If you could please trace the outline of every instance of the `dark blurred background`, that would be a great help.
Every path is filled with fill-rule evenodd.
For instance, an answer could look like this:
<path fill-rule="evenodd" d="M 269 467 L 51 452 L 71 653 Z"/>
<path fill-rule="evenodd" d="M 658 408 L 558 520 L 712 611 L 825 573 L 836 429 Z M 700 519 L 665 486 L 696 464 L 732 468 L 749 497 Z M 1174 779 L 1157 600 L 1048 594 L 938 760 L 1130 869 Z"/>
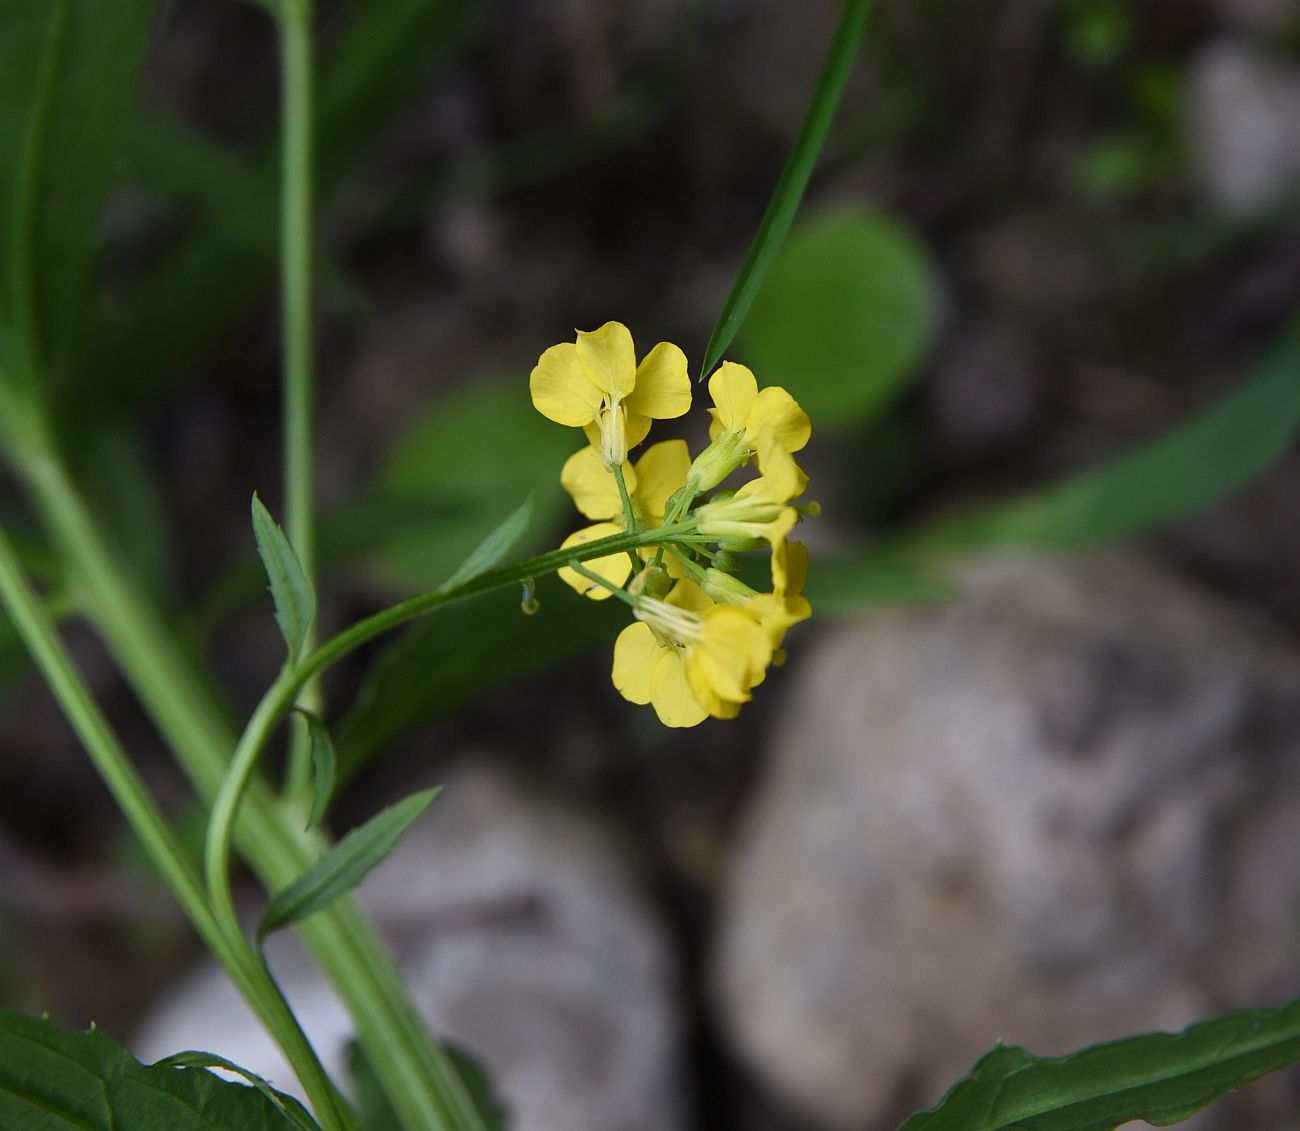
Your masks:
<path fill-rule="evenodd" d="M 365 889 L 436 1025 L 493 1069 L 522 1131 L 813 1131 L 893 1127 L 1001 1038 L 1045 1052 L 1297 993 L 1300 465 L 1291 453 L 1214 504 L 1177 514 L 1182 470 L 1143 472 L 1132 494 L 1169 497 L 1168 520 L 1101 552 L 1085 529 L 1036 558 L 943 557 L 954 591 L 888 558 L 840 583 L 738 720 L 673 733 L 616 696 L 607 673 L 620 616 L 543 582 L 539 614 L 523 618 L 514 592 L 482 601 L 344 663 L 327 679 L 328 712 L 352 779 L 335 812 L 340 831 L 404 789 L 448 781 L 428 828 Z M 1279 340 L 1300 294 L 1300 5 L 1293 0 L 878 0 L 858 65 L 786 253 L 729 355 L 793 391 L 814 418 L 805 464 L 825 514 L 805 527 L 815 556 L 846 561 L 914 530 L 1103 466 L 1233 395 Z M 550 547 L 578 522 L 556 480 L 576 436 L 532 412 L 526 376 L 543 348 L 614 318 L 630 325 L 641 353 L 667 338 L 696 365 L 805 111 L 840 6 L 767 0 L 323 0 L 319 11 L 317 424 L 325 631 L 440 579 L 533 488 L 540 515 L 526 550 Z M 118 186 L 111 195 L 85 334 L 59 381 L 70 451 L 104 521 L 241 718 L 276 672 L 280 646 L 254 558 L 246 504 L 254 489 L 280 513 L 275 42 L 266 16 L 250 4 L 178 0 L 163 5 Z M 197 944 L 135 851 L 92 769 L 9 641 L 0 760 L 0 1003 L 139 1037 L 142 1056 L 205 1043 L 240 1061 L 262 1054 L 214 982 L 189 974 Z M 183 827 L 202 828 L 185 785 L 88 628 L 67 625 L 77 657 L 154 789 Z M 1276 1080 L 1201 1118 L 1203 1127 L 1294 1127 L 1300 1094 Z M 287 953 L 284 978 L 296 1000 L 328 1002 L 309 970 Z M 328 1004 L 310 1005 L 325 1047 L 347 1031 Z M 1053 523 L 1070 527 L 1070 497 L 1046 496 Z M 1252 458 L 1211 447 L 1202 466 Z"/>

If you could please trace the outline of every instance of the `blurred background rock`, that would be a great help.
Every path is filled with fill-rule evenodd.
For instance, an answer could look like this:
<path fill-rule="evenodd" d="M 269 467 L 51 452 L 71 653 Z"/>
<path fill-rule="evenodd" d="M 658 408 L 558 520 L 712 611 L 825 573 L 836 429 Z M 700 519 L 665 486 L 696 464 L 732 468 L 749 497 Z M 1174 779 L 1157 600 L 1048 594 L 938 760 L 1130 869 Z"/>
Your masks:
<path fill-rule="evenodd" d="M 805 625 L 741 719 L 673 733 L 619 699 L 607 677 L 616 616 L 543 585 L 541 614 L 522 619 L 515 595 L 478 602 L 330 674 L 330 716 L 352 779 L 334 820 L 341 830 L 402 790 L 447 781 L 427 828 L 363 888 L 435 1024 L 492 1068 L 523 1129 L 821 1131 L 887 1128 L 940 1092 L 999 1038 L 1044 1052 L 1299 993 L 1300 712 L 1300 464 L 1292 453 L 1241 492 L 1113 553 L 966 564 L 955 597 L 918 609 L 857 611 Z M 826 512 L 806 536 L 826 553 L 1095 465 L 1177 423 L 1249 374 L 1300 298 L 1300 5 L 1292 0 L 882 0 L 787 256 L 730 354 L 799 396 L 815 418 L 806 464 Z M 536 487 L 541 548 L 576 521 L 555 480 L 573 439 L 531 412 L 524 383 L 541 349 L 613 317 L 630 325 L 641 348 L 672 339 L 697 363 L 794 135 L 838 13 L 837 3 L 760 0 L 321 0 L 319 421 L 326 629 L 445 576 L 463 553 Z M 163 5 L 132 143 L 107 215 L 91 318 L 60 384 L 88 489 L 155 594 L 208 658 L 236 716 L 246 713 L 280 662 L 246 519 L 251 491 L 278 503 L 278 359 L 274 294 L 276 54 L 266 21 L 251 5 L 178 0 Z M 193 963 L 196 943 L 134 852 L 92 771 L 8 640 L 0 771 L 0 1003 L 141 1036 L 141 1049 L 205 1043 L 190 1023 L 225 1014 L 227 994 Z M 75 652 L 151 784 L 185 828 L 198 826 L 186 789 L 90 633 L 70 625 Z M 1294 1125 L 1300 1094 L 1283 1078 L 1202 1116 L 1202 1126 L 1267 1131 Z M 280 960 L 330 1056 L 339 1056 L 340 1017 L 303 962 Z M 216 1050 L 258 1068 L 260 1037 L 233 1014 Z"/>

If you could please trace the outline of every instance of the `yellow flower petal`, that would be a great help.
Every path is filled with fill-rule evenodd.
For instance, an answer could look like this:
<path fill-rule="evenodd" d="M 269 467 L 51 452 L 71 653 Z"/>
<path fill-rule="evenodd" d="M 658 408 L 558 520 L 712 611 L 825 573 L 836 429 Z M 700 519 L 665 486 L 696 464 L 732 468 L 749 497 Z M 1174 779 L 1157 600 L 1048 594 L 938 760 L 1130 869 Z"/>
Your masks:
<path fill-rule="evenodd" d="M 800 542 L 783 542 L 774 547 L 771 565 L 771 570 L 775 592 L 779 596 L 796 596 L 802 593 L 807 578 L 809 558 L 806 545 Z"/>
<path fill-rule="evenodd" d="M 651 419 L 647 416 L 626 410 L 625 417 L 625 425 L 626 447 L 630 449 L 636 446 L 644 440 L 651 428 Z"/>
<path fill-rule="evenodd" d="M 777 502 L 785 503 L 798 496 L 806 486 L 807 480 L 795 463 L 774 429 L 769 426 L 759 432 L 756 439 L 756 449 L 759 469 L 762 475 L 761 497 Z"/>
<path fill-rule="evenodd" d="M 622 585 L 627 579 L 631 571 L 631 564 L 626 552 L 598 558 L 581 563 L 588 569 L 616 585 Z M 610 591 L 568 567 L 563 567 L 557 571 L 559 577 L 576 591 L 594 600 L 602 600 L 611 596 Z M 566 549 L 620 533 L 623 529 L 615 524 L 606 522 L 587 527 L 573 533 L 562 543 L 561 548 Z"/>
<path fill-rule="evenodd" d="M 751 688 L 760 682 L 771 659 L 771 644 L 755 616 L 744 610 L 730 606 L 715 606 L 704 615 L 702 639 L 689 650 L 685 666 L 687 677 L 699 698 L 701 689 L 707 687 L 724 699 L 739 702 L 749 701 Z"/>
<path fill-rule="evenodd" d="M 763 428 L 772 428 L 777 441 L 786 452 L 792 453 L 801 449 L 807 444 L 811 434 L 811 424 L 807 415 L 787 391 L 778 386 L 770 386 L 761 390 L 753 400 L 744 425 L 747 439 L 756 440 Z"/>
<path fill-rule="evenodd" d="M 650 628 L 642 622 L 635 622 L 624 629 L 616 639 L 613 656 L 612 681 L 617 690 L 629 701 L 643 705 L 651 702 L 651 682 L 657 663 L 669 648 L 659 642 Z"/>
<path fill-rule="evenodd" d="M 753 373 L 747 367 L 731 362 L 724 362 L 709 380 L 709 391 L 715 407 L 710 410 L 719 433 L 728 431 L 745 429 L 751 408 L 757 394 L 757 383 Z M 713 425 L 710 430 L 711 438 L 716 438 Z"/>
<path fill-rule="evenodd" d="M 695 698 L 685 676 L 682 661 L 675 650 L 661 649 L 661 656 L 654 670 L 650 689 L 651 701 L 657 716 L 664 725 L 671 727 L 688 727 L 697 725 L 708 717 L 708 713 Z"/>
<path fill-rule="evenodd" d="M 635 465 L 637 484 L 634 490 L 629 483 L 629 488 L 644 517 L 653 525 L 662 525 L 667 499 L 684 485 L 691 458 L 685 440 L 676 439 L 658 443 L 648 448 Z"/>
<path fill-rule="evenodd" d="M 686 356 L 680 348 L 668 342 L 660 342 L 652 349 L 636 368 L 634 391 L 626 398 L 629 412 L 656 419 L 669 419 L 681 416 L 689 409 L 691 401 L 691 387 Z"/>
<path fill-rule="evenodd" d="M 530 376 L 530 390 L 535 407 L 547 418 L 567 426 L 578 427 L 588 424 L 595 419 L 602 403 L 602 393 L 591 380 L 578 360 L 577 347 L 572 343 L 562 343 L 545 350 Z"/>
<path fill-rule="evenodd" d="M 682 579 L 672 590 L 665 599 L 668 604 L 690 611 L 701 613 L 713 607 L 714 603 L 707 595 L 699 585 L 687 579 Z"/>
<path fill-rule="evenodd" d="M 636 378 L 635 350 L 632 337 L 627 327 L 621 323 L 612 321 L 591 332 L 578 331 L 576 345 L 577 357 L 593 384 L 604 393 L 625 397 L 633 391 Z"/>
<path fill-rule="evenodd" d="M 610 520 L 623 512 L 622 500 L 613 473 L 605 469 L 598 450 L 590 445 L 574 453 L 566 462 L 561 472 L 561 483 L 571 496 L 577 508 L 587 517 L 594 520 Z M 625 481 L 630 492 L 634 491 L 637 480 L 636 470 L 627 465 L 624 469 Z"/>

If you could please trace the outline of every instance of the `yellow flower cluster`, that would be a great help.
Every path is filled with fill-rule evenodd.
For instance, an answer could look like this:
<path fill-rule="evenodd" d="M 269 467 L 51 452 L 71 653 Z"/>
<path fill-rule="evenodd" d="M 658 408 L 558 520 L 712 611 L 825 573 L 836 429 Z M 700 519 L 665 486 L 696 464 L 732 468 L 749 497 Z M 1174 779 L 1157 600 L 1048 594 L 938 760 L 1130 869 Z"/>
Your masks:
<path fill-rule="evenodd" d="M 562 580 L 592 600 L 617 596 L 631 607 L 635 621 L 621 632 L 614 646 L 613 684 L 628 701 L 651 705 L 667 726 L 694 726 L 708 717 L 733 718 L 773 663 L 780 663 L 785 632 L 812 611 L 802 593 L 809 558 L 802 543 L 787 541 L 801 514 L 817 513 L 815 504 L 795 505 L 808 483 L 793 457 L 811 438 L 809 418 L 784 388 L 760 388 L 746 367 L 725 361 L 710 379 L 710 444 L 693 461 L 684 440 L 656 442 L 631 464 L 627 454 L 647 437 L 652 420 L 681 417 L 691 406 L 691 385 L 684 353 L 671 343 L 658 343 L 638 364 L 631 334 L 622 323 L 612 322 L 544 351 L 530 378 L 534 407 L 556 423 L 583 428 L 589 442 L 566 462 L 560 478 L 581 514 L 594 521 L 563 541 L 567 549 L 618 534 L 662 531 L 663 537 L 629 552 L 586 559 L 558 571 Z M 757 592 L 734 575 L 738 552 L 770 546 L 771 592 Z M 703 497 L 753 459 L 758 475 L 738 487 Z"/>

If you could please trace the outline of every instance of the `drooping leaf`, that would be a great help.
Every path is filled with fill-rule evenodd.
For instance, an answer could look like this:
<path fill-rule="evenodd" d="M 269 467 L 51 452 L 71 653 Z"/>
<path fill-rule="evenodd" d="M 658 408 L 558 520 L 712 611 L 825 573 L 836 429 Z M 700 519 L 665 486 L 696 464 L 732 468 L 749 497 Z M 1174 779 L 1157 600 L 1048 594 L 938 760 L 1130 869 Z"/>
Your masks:
<path fill-rule="evenodd" d="M 532 494 L 484 538 L 444 583 L 446 587 L 457 585 L 499 564 L 520 540 L 531 525 L 534 507 Z"/>
<path fill-rule="evenodd" d="M 329 849 L 301 876 L 273 897 L 258 928 L 258 940 L 276 930 L 299 921 L 326 906 L 358 885 L 364 877 L 390 853 L 402 835 L 431 805 L 441 790 L 436 788 L 420 792 L 383 810 L 364 824 L 349 833 Z"/>
<path fill-rule="evenodd" d="M 337 777 L 337 758 L 335 748 L 327 726 L 315 713 L 301 708 L 295 710 L 302 716 L 308 729 L 310 753 L 313 773 L 313 801 L 307 824 L 308 829 L 317 826 L 323 818 L 332 799 Z"/>
<path fill-rule="evenodd" d="M 821 429 L 855 425 L 884 409 L 913 376 L 937 332 L 941 300 L 937 273 L 923 245 L 899 223 L 878 212 L 862 207 L 842 207 L 817 213 L 796 227 L 773 265 L 739 338 L 743 358 L 762 376 L 762 383 L 787 387 Z"/>
<path fill-rule="evenodd" d="M 284 1113 L 292 1123 L 302 1131 L 319 1131 L 319 1125 L 303 1105 L 296 1098 L 274 1089 L 265 1079 L 225 1058 L 209 1052 L 194 1050 L 188 1050 L 167 1056 L 156 1062 L 154 1067 L 175 1068 L 218 1069 L 242 1077 L 251 1086 L 264 1095 Z"/>
<path fill-rule="evenodd" d="M 0 225 L 0 371 L 30 382 L 49 369 L 53 350 L 72 336 L 97 220 L 123 144 L 125 124 L 135 95 L 137 70 L 146 47 L 155 6 L 154 0 L 0 0 Z"/>
<path fill-rule="evenodd" d="M 355 1041 L 349 1041 L 345 1055 L 349 1073 L 353 1081 L 362 1131 L 386 1131 L 400 1124 L 363 1048 Z M 482 1065 L 458 1046 L 443 1041 L 443 1046 L 486 1131 L 508 1131 L 509 1123 L 504 1103 L 493 1088 L 489 1075 Z"/>
<path fill-rule="evenodd" d="M 721 358 L 742 323 L 790 227 L 809 180 L 846 85 L 866 27 L 871 0 L 846 0 L 840 21 L 821 72 L 806 115 L 733 288 L 727 298 L 706 347 L 701 377 L 707 375 Z"/>
<path fill-rule="evenodd" d="M 1061 1058 L 1039 1058 L 1016 1046 L 997 1047 L 980 1060 L 968 1077 L 953 1087 L 937 1106 L 907 1119 L 899 1131 L 1106 1131 L 1137 1119 L 1162 1127 L 1181 1122 L 1215 1100 L 1268 1073 L 1300 1062 L 1300 1004 L 1300 1000 L 1274 1010 L 1242 1011 L 1199 1022 L 1177 1034 L 1149 1033 L 1095 1045 Z"/>
<path fill-rule="evenodd" d="M 306 643 L 316 612 L 315 593 L 288 538 L 263 505 L 255 493 L 252 502 L 252 519 L 257 547 L 269 580 L 276 618 L 288 648 L 290 664 L 298 660 Z"/>
<path fill-rule="evenodd" d="M 302 1131 L 316 1124 L 299 1122 L 259 1089 L 221 1079 L 209 1071 L 174 1068 L 161 1063 L 147 1067 L 134 1059 L 127 1049 L 96 1028 L 81 1032 L 64 1031 L 48 1021 L 8 1011 L 0 1014 L 0 1127 L 24 1131 L 217 1131 Z"/>

